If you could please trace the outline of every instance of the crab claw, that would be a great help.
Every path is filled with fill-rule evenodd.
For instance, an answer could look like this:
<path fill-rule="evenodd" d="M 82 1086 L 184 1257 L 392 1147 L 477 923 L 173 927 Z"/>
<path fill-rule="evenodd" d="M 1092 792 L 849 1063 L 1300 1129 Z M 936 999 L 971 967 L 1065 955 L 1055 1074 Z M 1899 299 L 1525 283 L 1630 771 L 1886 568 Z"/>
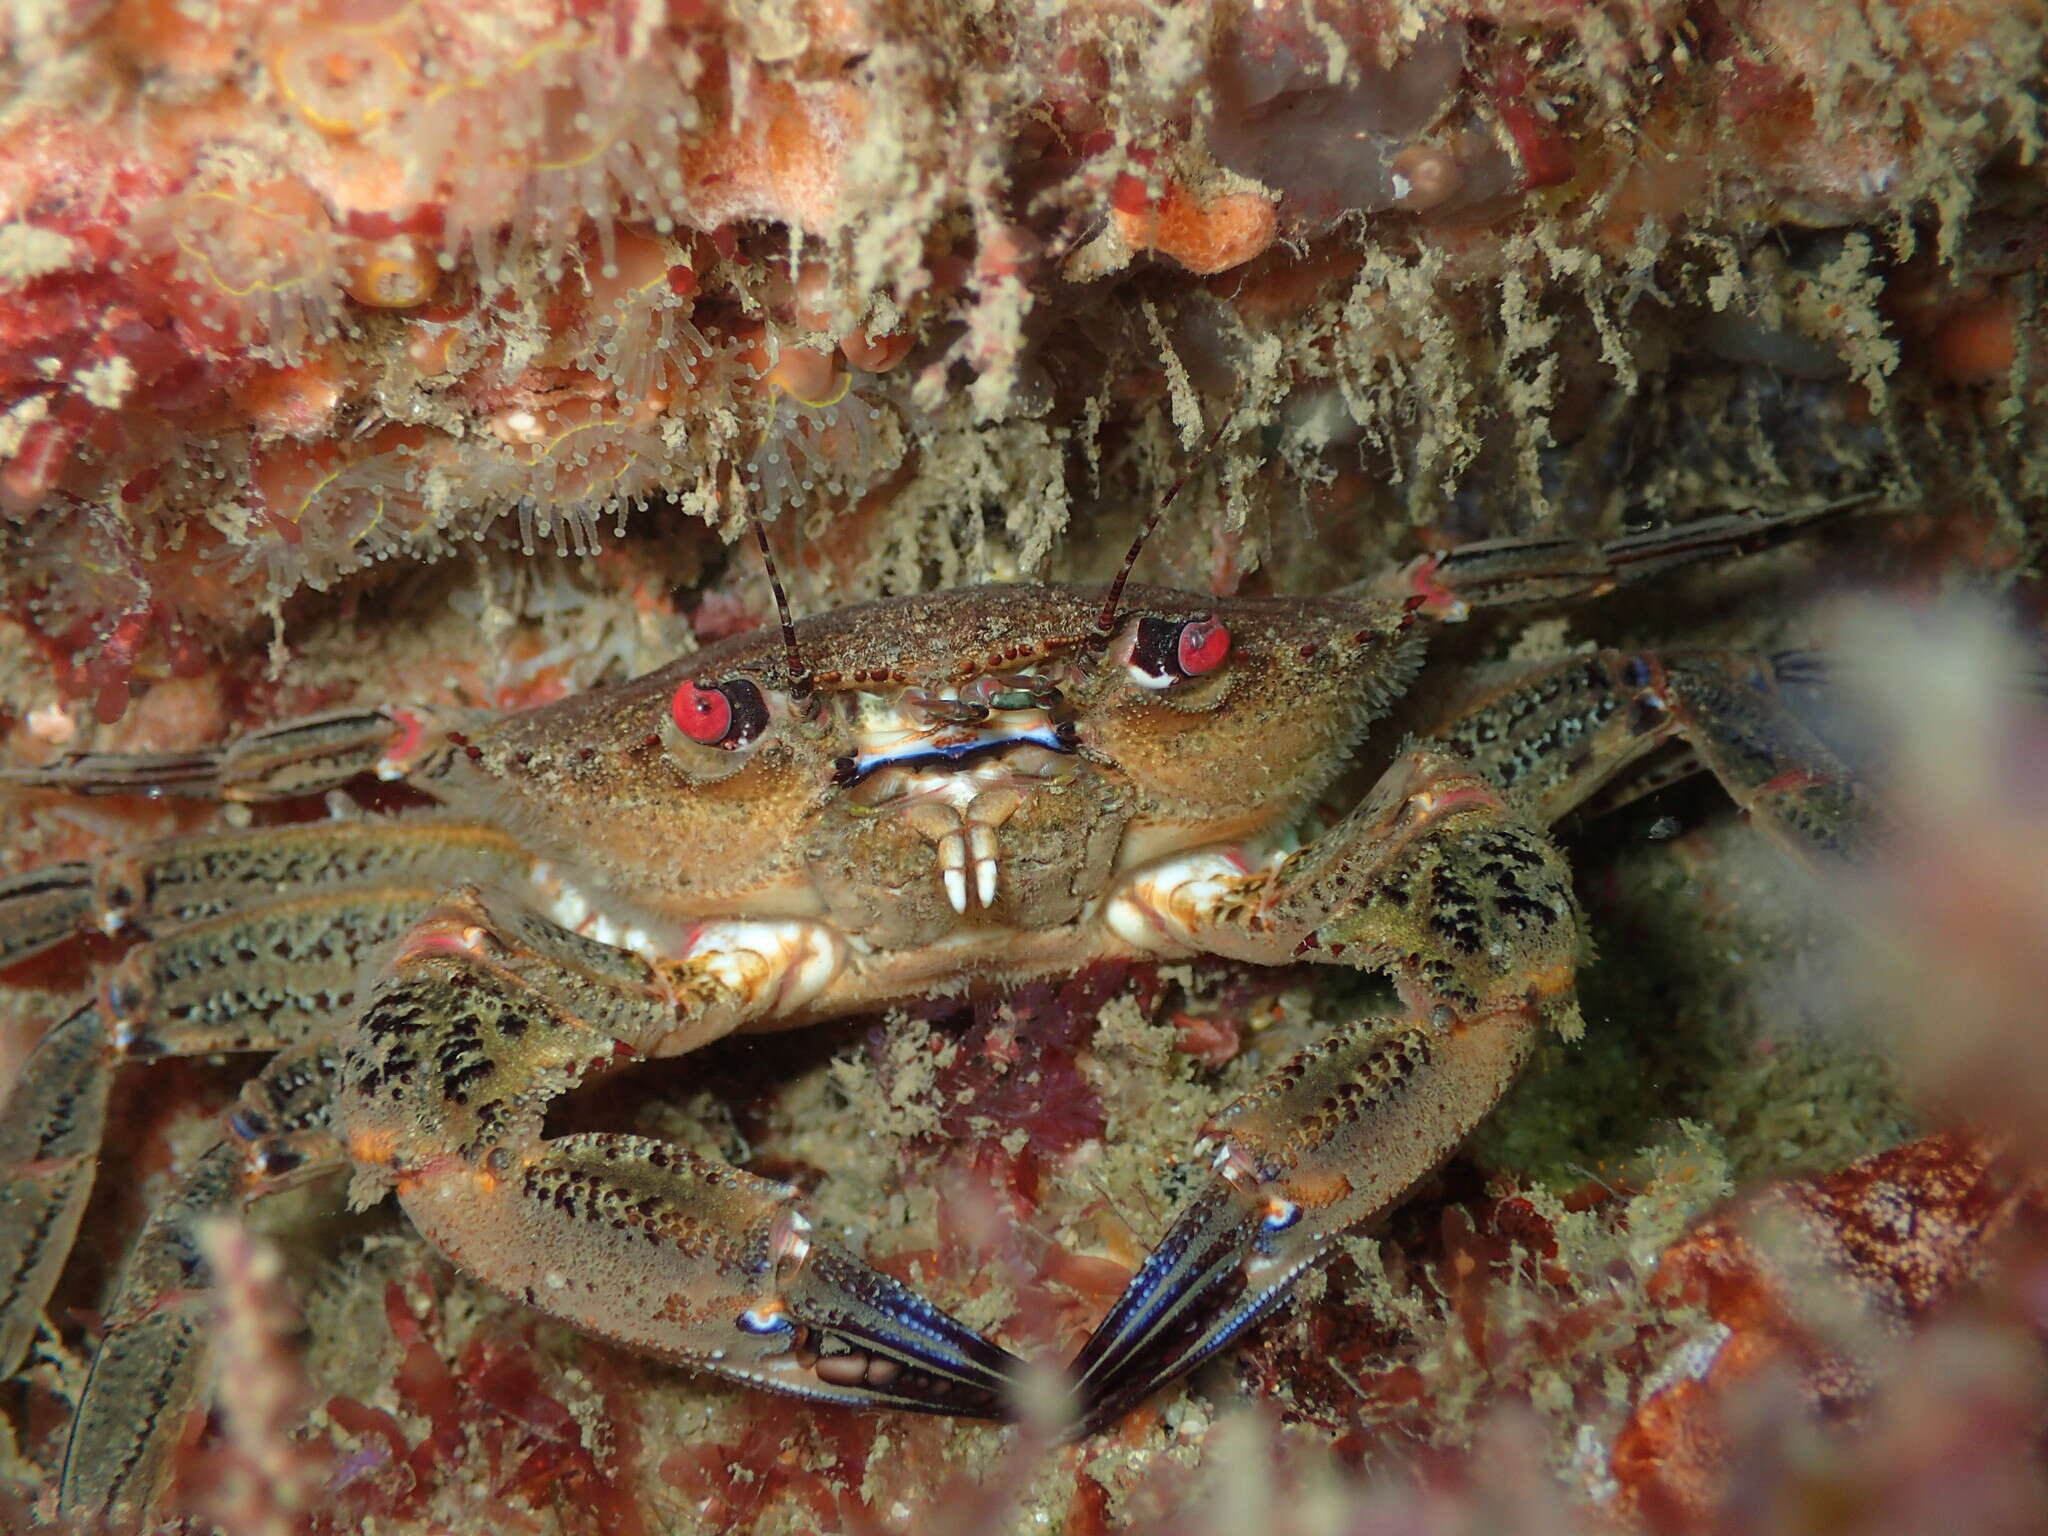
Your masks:
<path fill-rule="evenodd" d="M 739 1313 L 737 1327 L 766 1347 L 750 1373 L 766 1384 L 801 1395 L 867 1407 L 984 1418 L 1006 1418 L 1021 1362 L 908 1287 L 833 1246 L 807 1243 L 774 1298 Z"/>
<path fill-rule="evenodd" d="M 1319 1221 L 1304 1220 L 1305 1206 L 1256 1177 L 1241 1155 L 1228 1147 L 1217 1157 L 1217 1173 L 1182 1211 L 1072 1363 L 1080 1409 L 1077 1438 L 1097 1433 L 1160 1388 L 1196 1368 L 1282 1302 L 1293 1282 L 1327 1251 L 1330 1234 Z"/>

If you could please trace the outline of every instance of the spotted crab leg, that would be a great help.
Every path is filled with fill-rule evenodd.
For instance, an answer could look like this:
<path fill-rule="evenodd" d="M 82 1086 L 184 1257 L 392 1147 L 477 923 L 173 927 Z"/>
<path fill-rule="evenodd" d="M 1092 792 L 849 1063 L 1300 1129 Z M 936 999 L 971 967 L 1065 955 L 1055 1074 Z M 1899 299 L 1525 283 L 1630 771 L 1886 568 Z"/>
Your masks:
<path fill-rule="evenodd" d="M 1100 1427 L 1228 1343 L 1273 1307 L 1338 1234 L 1384 1213 L 1458 1145 L 1512 1082 L 1545 1016 L 1576 1030 L 1570 999 L 1577 940 L 1565 868 L 1537 827 L 1570 812 L 1670 745 L 1683 749 L 1682 768 L 1711 770 L 1749 816 L 1784 845 L 1809 858 L 1852 856 L 1863 846 L 1873 814 L 1844 765 L 1780 700 L 1769 660 L 1728 650 L 1654 654 L 1605 651 L 1530 667 L 1497 684 L 1431 732 L 1436 741 L 1397 766 L 1354 817 L 1288 863 L 1264 890 L 1255 879 L 1201 907 L 1163 903 L 1168 936 L 1250 959 L 1276 960 L 1273 939 L 1299 946 L 1301 957 L 1392 971 L 1404 1013 L 1345 1027 L 1298 1056 L 1205 1127 L 1214 1170 L 1077 1358 L 1085 1431 Z M 1529 812 L 1525 822 L 1500 797 L 1505 789 Z"/>
<path fill-rule="evenodd" d="M 0 967 L 15 964 L 87 932 L 159 932 L 170 926 L 273 901 L 280 889 L 303 886 L 330 889 L 387 884 L 433 883 L 446 887 L 463 878 L 510 879 L 525 875 L 532 862 L 529 854 L 505 834 L 487 825 L 426 813 L 395 818 L 375 817 L 166 838 L 95 862 L 73 861 L 46 865 L 0 881 Z"/>
<path fill-rule="evenodd" d="M 303 1040 L 337 1009 L 350 1008 L 361 968 L 401 935 L 436 898 L 432 888 L 375 887 L 266 905 L 185 924 L 131 950 L 103 976 L 94 998 L 47 1032 L 31 1052 L 0 1111 L 0 1375 L 18 1370 L 67 1255 L 97 1168 L 111 1074 L 122 1061 L 280 1048 Z"/>
<path fill-rule="evenodd" d="M 715 959 L 658 963 L 588 940 L 522 909 L 468 890 L 435 909 L 408 936 L 347 1037 L 338 1117 L 363 1185 L 390 1185 L 418 1229 L 478 1280 L 600 1337 L 761 1386 L 850 1405 L 974 1416 L 1004 1415 L 1015 1360 L 911 1290 L 815 1235 L 791 1188 L 649 1138 L 616 1134 L 542 1135 L 547 1104 L 581 1080 L 642 1057 L 682 1054 L 766 1010 L 784 983 L 775 956 L 728 949 Z"/>
<path fill-rule="evenodd" d="M 0 1363 L 11 1376 L 25 1356 L 66 1259 L 96 1172 L 112 1073 L 122 1061 L 248 1050 L 283 1051 L 249 1087 L 233 1123 L 242 1144 L 207 1152 L 182 1178 L 172 1199 L 147 1225 L 106 1309 L 109 1321 L 70 1432 L 59 1498 L 65 1510 L 139 1513 L 154 1493 L 157 1471 L 198 1391 L 197 1334 L 205 1309 L 189 1232 L 192 1217 L 234 1207 L 256 1189 L 243 1178 L 245 1165 L 265 1187 L 306 1168 L 335 1165 L 342 1152 L 324 1131 L 324 1087 L 315 1093 L 312 1039 L 337 1010 L 349 1009 L 362 971 L 436 902 L 436 889 L 380 886 L 311 896 L 185 923 L 130 951 L 103 977 L 94 997 L 45 1034 L 32 1052 L 0 1113 Z"/>
<path fill-rule="evenodd" d="M 72 1244 L 95 1178 L 109 1092 L 109 1048 L 104 1019 L 96 1003 L 86 1003 L 48 1030 L 28 1056 L 0 1113 L 0 1377 L 12 1377 L 26 1357 Z"/>
<path fill-rule="evenodd" d="M 1398 1014 L 1345 1025 L 1292 1059 L 1204 1126 L 1200 1145 L 1211 1171 L 1076 1358 L 1081 1434 L 1092 1433 L 1223 1348 L 1282 1301 L 1296 1278 L 1326 1255 L 1336 1237 L 1390 1209 L 1458 1147 L 1511 1083 L 1547 1024 L 1575 1033 L 1574 979 L 1580 944 L 1567 871 L 1553 845 L 1478 774 L 1442 749 L 1420 748 L 1395 765 L 1351 818 L 1268 877 L 1200 901 L 1161 901 L 1155 909 L 1164 939 L 1267 963 L 1303 958 L 1390 972 L 1403 1006 Z"/>
<path fill-rule="evenodd" d="M 153 932 L 161 936 L 131 949 L 100 980 L 94 998 L 49 1030 L 29 1054 L 0 1107 L 0 1377 L 19 1370 L 72 1245 L 97 1169 L 112 1071 L 125 1059 L 280 1048 L 352 1005 L 357 976 L 379 947 L 390 945 L 450 882 L 463 877 L 523 878 L 528 857 L 500 833 L 482 826 L 424 817 L 301 826 L 172 840 L 94 864 L 66 864 L 31 872 L 0 886 L 0 958 L 19 960 L 89 929 Z M 314 892 L 296 901 L 276 901 L 279 887 Z"/>
<path fill-rule="evenodd" d="M 58 1485 L 58 1513 L 124 1524 L 147 1517 L 160 1497 L 171 1453 L 204 1393 L 209 1344 L 211 1275 L 196 1240 L 197 1222 L 208 1216 L 241 1211 L 251 1200 L 345 1165 L 343 1149 L 327 1128 L 336 1050 L 330 1041 L 282 1052 L 245 1088 L 229 1134 L 202 1153 L 182 1174 L 170 1198 L 152 1214 L 125 1264 L 106 1312 L 107 1323 L 73 1418 Z"/>
<path fill-rule="evenodd" d="M 1761 654 L 1729 650 L 1656 653 L 1607 650 L 1577 655 L 1515 672 L 1427 733 L 1475 763 L 1493 782 L 1528 798 L 1541 818 L 1553 822 L 1649 767 L 1657 784 L 1698 769 L 1708 769 L 1759 828 L 1800 857 L 1853 857 L 1861 851 L 1876 815 L 1848 768 L 1782 701 L 1775 662 Z M 1657 774 L 1658 761 L 1674 748 L 1680 754 Z"/>

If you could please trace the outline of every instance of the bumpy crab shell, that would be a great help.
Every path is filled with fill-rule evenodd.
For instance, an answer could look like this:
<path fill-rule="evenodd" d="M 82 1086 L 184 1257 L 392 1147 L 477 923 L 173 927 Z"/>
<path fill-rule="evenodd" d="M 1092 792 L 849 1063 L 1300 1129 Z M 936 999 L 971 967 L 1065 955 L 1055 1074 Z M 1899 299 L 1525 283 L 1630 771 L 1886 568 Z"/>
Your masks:
<path fill-rule="evenodd" d="M 799 628 L 803 663 L 814 670 L 815 716 L 792 702 L 793 678 L 781 643 L 772 633 L 735 638 L 628 684 L 538 710 L 469 737 L 474 755 L 444 770 L 546 856 L 572 859 L 613 887 L 610 895 L 636 914 L 678 921 L 740 915 L 791 915 L 823 901 L 854 930 L 890 947 L 931 940 L 964 915 L 951 912 L 931 871 L 930 842 L 871 815 L 878 798 L 870 781 L 849 794 L 853 774 L 870 777 L 875 753 L 863 749 L 894 730 L 919 734 L 878 704 L 913 695 L 927 705 L 990 678 L 1036 679 L 1060 689 L 1052 711 L 1002 711 L 978 736 L 933 746 L 924 756 L 961 755 L 941 769 L 971 774 L 970 753 L 1010 745 L 1002 715 L 1039 731 L 1067 770 L 1063 795 L 1019 806 L 1010 832 L 1043 825 L 1033 844 L 1039 858 L 1058 860 L 1054 841 L 1117 843 L 1130 827 L 1150 829 L 1140 853 L 1269 832 L 1294 817 L 1339 767 L 1357 732 L 1407 676 L 1419 647 L 1404 635 L 1397 604 L 1238 599 L 1216 602 L 1142 587 L 1128 592 L 1127 608 L 1173 623 L 1223 612 L 1235 642 L 1228 664 L 1205 687 L 1171 690 L 1133 685 L 1126 676 L 1131 636 L 1107 645 L 1095 630 L 1103 599 L 1099 588 L 994 587 L 881 603 L 808 618 Z M 698 746 L 678 736 L 671 701 L 684 683 L 750 680 L 763 692 L 770 724 L 736 752 Z M 1043 930 L 1073 919 L 1093 892 L 1083 881 L 996 926 Z M 1112 822 L 1094 837 L 1083 830 L 1081 800 L 1091 782 L 1097 793 L 1089 819 Z M 1050 738 L 1072 726 L 1072 745 Z"/>

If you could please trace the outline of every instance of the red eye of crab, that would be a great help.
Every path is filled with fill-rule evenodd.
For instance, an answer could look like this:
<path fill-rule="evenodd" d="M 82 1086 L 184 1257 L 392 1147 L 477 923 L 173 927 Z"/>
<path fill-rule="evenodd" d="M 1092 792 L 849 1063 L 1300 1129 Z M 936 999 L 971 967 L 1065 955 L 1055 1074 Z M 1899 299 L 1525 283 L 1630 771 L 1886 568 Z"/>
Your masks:
<path fill-rule="evenodd" d="M 1224 624 L 1211 616 L 1187 622 L 1181 627 L 1176 646 L 1176 658 L 1182 675 L 1192 677 L 1212 672 L 1228 657 L 1232 637 Z"/>
<path fill-rule="evenodd" d="M 696 743 L 732 750 L 751 742 L 766 727 L 768 710 L 757 686 L 741 678 L 720 684 L 685 681 L 675 690 L 670 707 L 671 718 L 682 735 Z"/>
<path fill-rule="evenodd" d="M 1228 627 L 1211 615 L 1194 619 L 1177 621 L 1148 617 L 1139 620 L 1131 655 L 1132 668 L 1153 680 L 1144 686 L 1157 687 L 1216 671 L 1229 656 L 1232 641 Z"/>

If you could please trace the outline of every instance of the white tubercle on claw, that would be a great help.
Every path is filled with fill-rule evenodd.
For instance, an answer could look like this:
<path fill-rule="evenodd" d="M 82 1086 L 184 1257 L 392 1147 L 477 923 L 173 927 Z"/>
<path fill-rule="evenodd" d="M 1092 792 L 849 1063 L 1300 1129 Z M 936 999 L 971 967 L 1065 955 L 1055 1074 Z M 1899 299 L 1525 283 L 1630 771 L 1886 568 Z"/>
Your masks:
<path fill-rule="evenodd" d="M 591 917 L 591 907 L 587 897 L 574 887 L 562 886 L 551 905 L 548 914 L 554 921 L 571 930 L 580 932 L 583 924 Z"/>
<path fill-rule="evenodd" d="M 1164 954 L 1198 952 L 1205 948 L 1202 934 L 1214 924 L 1221 909 L 1263 871 L 1278 864 L 1283 856 L 1275 853 L 1256 865 L 1240 849 L 1206 850 L 1163 861 L 1135 875 L 1110 898 L 1104 909 L 1104 920 L 1114 934 L 1137 949 Z"/>

